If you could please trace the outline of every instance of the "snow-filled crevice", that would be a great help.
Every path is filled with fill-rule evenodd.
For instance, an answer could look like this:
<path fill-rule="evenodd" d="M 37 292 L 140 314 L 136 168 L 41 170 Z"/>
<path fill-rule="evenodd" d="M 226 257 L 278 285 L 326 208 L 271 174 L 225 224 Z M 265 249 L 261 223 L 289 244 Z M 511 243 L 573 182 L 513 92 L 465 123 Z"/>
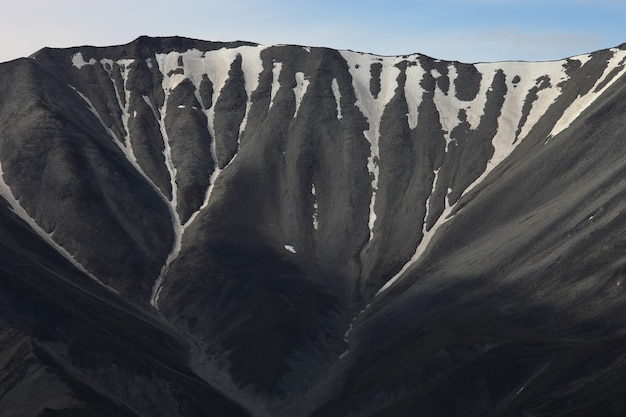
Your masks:
<path fill-rule="evenodd" d="M 375 223 L 377 217 L 375 212 L 376 196 L 378 191 L 379 165 L 380 152 L 379 150 L 380 126 L 382 115 L 387 104 L 391 101 L 398 87 L 398 78 L 401 70 L 396 66 L 403 59 L 396 57 L 381 57 L 373 55 L 357 53 L 350 51 L 341 51 L 342 56 L 347 62 L 356 98 L 356 105 L 368 121 L 369 128 L 363 132 L 370 145 L 370 153 L 367 164 L 368 170 L 372 178 L 371 186 L 372 191 L 369 209 L 369 218 L 368 225 L 370 233 L 369 240 L 373 240 Z M 370 69 L 372 64 L 381 64 L 380 81 L 380 90 L 375 98 L 370 88 L 371 73 Z"/>
<path fill-rule="evenodd" d="M 309 86 L 310 82 L 305 76 L 303 72 L 296 72 L 295 75 L 296 85 L 293 89 L 295 97 L 296 102 L 294 116 L 292 117 L 296 118 L 303 98 L 307 91 Z"/>
<path fill-rule="evenodd" d="M 340 120 L 343 118 L 341 107 L 341 95 L 337 79 L 335 78 L 334 77 L 331 83 L 331 86 L 336 103 L 337 109 L 337 119 Z"/>
<path fill-rule="evenodd" d="M 120 149 L 130 164 L 148 183 L 161 198 L 164 202 L 169 203 L 167 198 L 153 181 L 145 172 L 138 163 L 136 159 L 131 157 L 127 149 L 119 138 L 117 138 L 114 132 L 106 125 L 88 97 L 83 94 L 74 87 L 69 85 L 85 103 L 90 111 L 97 119 L 102 127 L 112 140 Z M 149 102 L 147 103 L 151 106 Z"/>
<path fill-rule="evenodd" d="M 165 124 L 169 95 L 171 91 L 165 84 L 166 82 L 164 77 L 164 83 L 163 87 L 165 94 L 165 99 L 159 115 L 158 121 L 164 145 L 163 156 L 164 154 L 165 162 L 170 178 L 171 190 L 171 200 L 168 201 L 174 234 L 174 244 L 154 284 L 150 302 L 152 306 L 158 309 L 158 301 L 160 293 L 162 289 L 162 283 L 166 272 L 173 261 L 177 258 L 182 246 L 182 237 L 183 231 L 180 216 L 177 209 L 178 193 L 178 188 L 176 180 L 176 170 L 172 158 L 172 153 L 169 138 Z"/>
<path fill-rule="evenodd" d="M 283 66 L 282 62 L 273 62 L 272 73 L 272 82 L 270 98 L 270 102 L 268 110 L 272 108 L 274 101 L 274 99 L 280 87 L 279 78 L 282 70 L 282 66 Z"/>
<path fill-rule="evenodd" d="M 425 74 L 424 70 L 419 63 L 416 56 L 413 62 L 410 61 L 405 71 L 406 77 L 404 92 L 408 110 L 407 118 L 408 118 L 409 129 L 414 129 L 417 127 L 418 119 L 418 110 L 422 101 L 424 90 L 421 86 L 422 79 Z"/>

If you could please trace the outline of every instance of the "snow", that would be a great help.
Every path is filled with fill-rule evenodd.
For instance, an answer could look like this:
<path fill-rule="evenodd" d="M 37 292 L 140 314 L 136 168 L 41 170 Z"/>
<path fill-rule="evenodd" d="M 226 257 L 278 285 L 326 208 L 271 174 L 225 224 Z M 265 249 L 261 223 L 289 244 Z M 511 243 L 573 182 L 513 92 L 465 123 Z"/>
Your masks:
<path fill-rule="evenodd" d="M 295 77 L 296 81 L 296 85 L 293 89 L 296 101 L 296 105 L 294 114 L 294 118 L 296 118 L 301 102 L 307 90 L 310 83 L 308 79 L 306 79 L 303 72 L 296 72 Z"/>
<path fill-rule="evenodd" d="M 505 159 L 518 146 L 561 93 L 561 88 L 557 86 L 568 78 L 564 66 L 565 60 L 535 63 L 523 62 L 512 62 L 477 64 L 476 67 L 482 75 L 480 91 L 476 98 L 470 102 L 462 102 L 455 97 L 454 80 L 456 76 L 456 70 L 452 65 L 448 68 L 450 80 L 450 90 L 447 95 L 437 88 L 435 92 L 435 101 L 444 130 L 448 130 L 447 141 L 449 133 L 459 123 L 458 114 L 459 109 L 465 109 L 468 122 L 473 130 L 477 127 L 484 112 L 487 92 L 497 71 L 502 69 L 506 77 L 507 92 L 498 122 L 498 130 L 492 141 L 495 153 L 488 162 L 485 171 L 462 193 L 465 195 L 483 181 L 489 173 Z M 445 198 L 445 208 L 430 230 L 426 230 L 425 222 L 429 212 L 430 199 L 435 191 L 439 175 L 436 169 L 431 196 L 427 199 L 426 214 L 422 228 L 423 237 L 414 254 L 401 270 L 383 285 L 377 293 L 377 295 L 385 291 L 401 278 L 408 269 L 420 260 L 436 233 L 451 217 L 455 205 L 451 205 L 447 196 Z M 534 87 L 540 85 L 539 79 L 546 76 L 550 79 L 550 87 L 539 91 L 518 137 L 515 136 L 523 114 L 523 107 L 529 91 Z M 517 74 L 521 80 L 514 85 L 513 80 Z M 419 74 L 419 70 L 411 70 L 416 72 L 414 80 Z M 409 123 L 412 123 L 412 117 L 409 112 Z M 433 70 L 431 74 L 436 75 L 437 71 Z M 412 96 L 418 95 L 413 91 Z"/>
<path fill-rule="evenodd" d="M 89 61 L 85 61 L 83 56 L 81 52 L 78 52 L 72 56 L 72 63 L 74 67 L 80 69 L 84 66 L 89 65 L 93 65 L 97 62 L 94 58 L 90 58 Z"/>
<path fill-rule="evenodd" d="M 341 94 L 339 88 L 338 82 L 336 78 L 333 78 L 332 83 L 331 81 L 331 86 L 336 103 L 337 107 L 337 119 L 340 120 L 342 119 L 341 102 Z"/>
<path fill-rule="evenodd" d="M 571 59 L 578 60 L 581 64 L 581 66 L 585 65 L 586 63 L 592 59 L 592 55 L 590 54 L 585 54 L 587 55 L 582 55 L 574 57 Z"/>
<path fill-rule="evenodd" d="M 284 248 L 288 251 L 294 254 L 296 253 L 296 251 L 294 247 L 290 245 L 284 245 Z"/>
<path fill-rule="evenodd" d="M 446 150 L 451 140 L 450 133 L 463 122 L 459 118 L 459 110 L 465 110 L 466 118 L 470 128 L 474 130 L 478 128 L 481 119 L 484 114 L 485 107 L 487 100 L 487 93 L 492 83 L 496 72 L 490 71 L 483 75 L 480 82 L 479 93 L 470 101 L 463 101 L 457 98 L 456 87 L 455 82 L 458 76 L 457 70 L 454 64 L 450 64 L 448 68 L 449 88 L 446 94 L 437 86 L 434 93 L 434 101 L 440 117 L 440 122 L 444 131 L 444 135 L 446 142 Z"/>
<path fill-rule="evenodd" d="M 4 174 L 1 162 L 0 164 L 0 194 L 9 204 L 13 212 L 23 220 L 37 234 L 60 254 L 70 262 L 79 270 L 96 282 L 114 293 L 119 293 L 115 289 L 105 284 L 90 272 L 79 262 L 62 246 L 53 239 L 54 231 L 47 233 L 21 205 L 4 179 Z"/>
<path fill-rule="evenodd" d="M 251 103 L 252 92 L 258 88 L 259 76 L 263 69 L 263 65 L 260 56 L 265 46 L 246 46 L 234 48 L 223 48 L 216 50 L 203 52 L 196 49 L 192 49 L 184 52 L 172 52 L 156 55 L 157 63 L 160 71 L 164 77 L 164 87 L 170 90 L 174 88 L 185 79 L 189 79 L 198 91 L 205 74 L 212 83 L 214 92 L 212 106 L 208 112 L 210 132 L 213 138 L 214 114 L 215 105 L 229 76 L 229 72 L 232 64 L 236 60 L 238 55 L 241 56 L 242 61 L 241 65 L 244 76 L 245 87 L 247 95 L 246 113 L 239 132 L 244 132 Z M 178 61 L 180 57 L 183 62 L 184 74 L 173 74 L 168 77 L 169 72 L 179 68 Z"/>
<path fill-rule="evenodd" d="M 588 107 L 626 72 L 626 67 L 623 62 L 626 57 L 626 52 L 618 49 L 612 49 L 613 55 L 609 60 L 603 73 L 594 86 L 589 91 L 586 95 L 577 97 L 573 103 L 569 106 L 555 125 L 549 136 L 554 137 L 570 126 L 573 121 L 580 116 L 583 111 Z M 596 92 L 597 87 L 607 80 L 607 78 L 615 68 L 620 66 L 622 67 L 621 71 L 605 84 L 601 90 Z"/>
<path fill-rule="evenodd" d="M 513 152 L 540 119 L 561 94 L 561 88 L 557 85 L 568 79 L 564 65 L 566 61 L 534 62 L 511 62 L 484 64 L 478 64 L 477 68 L 484 73 L 489 71 L 496 72 L 500 69 L 504 71 L 506 78 L 507 93 L 498 120 L 498 130 L 492 141 L 495 150 L 483 174 L 466 189 L 463 194 L 467 193 L 484 180 L 489 173 Z M 550 79 L 550 87 L 539 91 L 536 99 L 532 104 L 531 110 L 520 132 L 519 137 L 516 137 L 516 132 L 523 114 L 523 107 L 529 91 L 540 84 L 539 79 L 546 76 Z M 515 89 L 512 80 L 517 74 L 520 79 Z"/>
<path fill-rule="evenodd" d="M 432 172 L 434 172 L 433 186 L 432 184 L 432 186 L 431 193 L 427 199 L 425 205 L 425 213 L 423 221 L 423 233 L 425 234 L 427 231 L 426 227 L 427 227 L 426 223 L 429 215 L 430 209 L 430 203 L 432 196 L 433 196 L 437 186 L 439 177 L 440 168 L 438 168 Z"/>
<path fill-rule="evenodd" d="M 272 69 L 272 75 L 273 77 L 271 91 L 271 96 L 270 104 L 268 110 L 272 107 L 275 97 L 280 87 L 279 78 L 280 74 L 282 70 L 282 62 L 274 62 Z"/>
<path fill-rule="evenodd" d="M 340 51 L 348 65 L 356 97 L 356 104 L 369 123 L 369 129 L 363 132 L 370 145 L 371 154 L 368 160 L 368 170 L 372 177 L 372 193 L 369 210 L 370 214 L 368 225 L 370 232 L 369 240 L 373 240 L 376 217 L 375 208 L 376 195 L 378 187 L 380 123 L 384 109 L 393 97 L 398 86 L 397 79 L 401 71 L 395 66 L 403 59 L 399 57 L 381 57 L 373 55 L 356 53 L 351 51 Z M 381 90 L 376 98 L 372 95 L 369 87 L 371 78 L 370 69 L 373 63 L 382 63 L 382 69 L 380 74 Z"/>
<path fill-rule="evenodd" d="M 414 254 L 410 260 L 403 266 L 403 268 L 390 279 L 378 290 L 377 295 L 385 291 L 391 286 L 413 265 L 420 259 L 425 252 L 438 229 L 451 218 L 450 215 L 454 206 L 449 203 L 448 195 L 452 191 L 448 188 L 448 193 L 444 198 L 445 206 L 442 213 L 434 224 L 430 229 L 427 229 L 426 221 L 429 211 L 430 199 L 433 195 L 437 187 L 439 176 L 439 169 L 434 171 L 435 175 L 432 188 L 431 194 L 428 198 L 426 204 L 426 213 L 424 219 L 422 229 L 423 237 L 418 245 Z"/>
<path fill-rule="evenodd" d="M 167 202 L 167 200 L 160 190 L 152 180 L 143 170 L 139 165 L 135 158 L 131 157 L 127 149 L 116 136 L 113 132 L 104 122 L 88 97 L 83 94 L 74 87 L 70 85 L 70 86 L 85 103 L 90 111 L 98 120 L 103 129 L 106 131 L 113 141 L 120 149 L 137 172 L 141 174 L 157 193 L 161 196 L 163 200 Z M 146 96 L 145 98 L 150 106 L 150 104 Z"/>
<path fill-rule="evenodd" d="M 420 84 L 425 74 L 425 72 L 417 60 L 418 56 L 417 55 L 412 59 L 414 60 L 413 65 L 409 65 L 406 70 L 406 79 L 404 91 L 406 101 L 408 109 L 408 122 L 410 129 L 414 129 L 417 127 L 418 119 L 418 110 L 421 103 L 424 91 Z"/>

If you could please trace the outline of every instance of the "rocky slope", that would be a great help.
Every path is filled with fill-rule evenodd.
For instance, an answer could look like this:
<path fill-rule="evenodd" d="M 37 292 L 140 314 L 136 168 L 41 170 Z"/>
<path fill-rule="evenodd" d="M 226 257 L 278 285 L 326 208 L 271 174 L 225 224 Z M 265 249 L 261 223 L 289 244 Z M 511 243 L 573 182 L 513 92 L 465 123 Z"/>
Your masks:
<path fill-rule="evenodd" d="M 331 49 L 142 37 L 127 45 L 103 48 L 44 49 L 27 58 L 0 64 L 0 258 L 0 416 L 237 416 L 387 416 L 624 415 L 624 319 L 626 154 L 623 146 L 626 49 L 616 48 L 553 62 L 458 63 L 441 61 L 422 55 L 387 57 Z"/>

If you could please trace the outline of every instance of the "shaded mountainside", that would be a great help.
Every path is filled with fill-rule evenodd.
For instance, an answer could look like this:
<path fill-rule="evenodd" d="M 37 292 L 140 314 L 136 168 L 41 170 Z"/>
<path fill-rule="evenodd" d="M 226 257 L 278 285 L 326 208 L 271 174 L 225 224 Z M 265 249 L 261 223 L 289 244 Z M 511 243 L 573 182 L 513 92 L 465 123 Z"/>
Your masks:
<path fill-rule="evenodd" d="M 626 200 L 625 95 L 626 50 L 621 47 L 553 62 L 457 63 L 416 55 L 388 57 L 332 49 L 142 37 L 125 46 L 43 49 L 30 57 L 0 65 L 0 416 L 437 416 L 622 415 L 626 412 L 625 359 Z"/>

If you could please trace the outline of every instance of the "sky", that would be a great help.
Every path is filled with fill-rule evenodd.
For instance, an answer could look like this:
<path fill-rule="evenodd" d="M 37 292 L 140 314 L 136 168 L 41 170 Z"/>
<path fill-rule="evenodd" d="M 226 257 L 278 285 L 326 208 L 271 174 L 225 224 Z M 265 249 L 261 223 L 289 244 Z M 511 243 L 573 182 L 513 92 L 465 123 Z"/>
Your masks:
<path fill-rule="evenodd" d="M 435 58 L 473 63 L 489 61 L 520 60 L 554 60 L 616 46 L 626 42 L 626 0 L 377 0 L 308 0 L 90 0 L 0 0 L 0 62 L 28 56 L 43 47 L 98 46 L 125 44 L 141 35 L 158 36 L 175 35 L 214 41 L 245 40 L 267 45 L 290 44 L 347 49 L 384 55 L 425 54 Z"/>

